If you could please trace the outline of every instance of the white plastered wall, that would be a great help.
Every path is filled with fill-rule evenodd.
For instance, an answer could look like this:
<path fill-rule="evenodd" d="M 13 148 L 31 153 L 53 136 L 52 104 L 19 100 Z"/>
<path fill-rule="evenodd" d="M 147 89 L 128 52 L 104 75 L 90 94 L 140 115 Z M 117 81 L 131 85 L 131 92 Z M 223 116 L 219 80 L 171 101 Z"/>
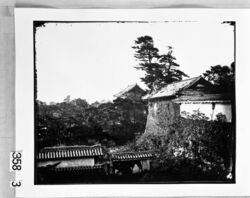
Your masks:
<path fill-rule="evenodd" d="M 216 103 L 213 111 L 212 104 L 213 103 L 208 103 L 204 104 L 202 103 L 198 104 L 188 103 L 184 103 L 180 105 L 180 112 L 186 111 L 187 112 L 191 114 L 196 110 L 199 110 L 199 112 L 204 113 L 208 118 L 213 120 L 216 119 L 216 115 L 220 113 L 224 114 L 226 117 L 228 122 L 231 122 L 232 118 L 231 104 L 217 103 Z"/>
<path fill-rule="evenodd" d="M 94 166 L 95 162 L 94 158 L 83 158 L 81 159 L 77 159 L 61 160 L 53 160 L 41 162 L 38 163 L 38 166 L 41 167 L 54 164 L 60 162 L 61 162 L 57 167 L 57 168 L 64 167 L 70 167 L 87 166 Z"/>

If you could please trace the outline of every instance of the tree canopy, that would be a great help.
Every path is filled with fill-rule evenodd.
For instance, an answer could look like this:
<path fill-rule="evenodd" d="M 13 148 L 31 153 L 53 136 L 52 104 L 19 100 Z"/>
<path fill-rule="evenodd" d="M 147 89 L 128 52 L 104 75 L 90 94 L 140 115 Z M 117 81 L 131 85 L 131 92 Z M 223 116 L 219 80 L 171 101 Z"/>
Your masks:
<path fill-rule="evenodd" d="M 142 101 L 137 101 L 135 102 L 128 99 L 118 99 L 113 102 L 100 103 L 96 102 L 90 105 L 86 100 L 80 98 L 72 100 L 68 97 L 68 99 L 60 103 L 53 103 L 47 104 L 37 100 L 37 127 L 36 134 L 38 146 L 38 149 L 48 146 L 71 145 L 76 145 L 81 144 L 90 145 L 100 143 L 105 146 L 110 147 L 123 144 L 134 139 L 136 133 L 144 131 L 146 120 L 146 104 Z"/>
<path fill-rule="evenodd" d="M 225 65 L 225 66 L 218 65 L 212 66 L 211 65 L 210 69 L 203 73 L 204 78 L 206 79 L 215 85 L 216 85 L 221 89 L 225 91 L 229 91 L 232 92 L 234 91 L 235 81 L 235 62 L 231 63 L 230 67 Z"/>
<path fill-rule="evenodd" d="M 164 86 L 175 81 L 182 80 L 183 77 L 189 77 L 185 73 L 178 69 L 179 65 L 176 61 L 176 59 L 173 55 L 173 48 L 170 46 L 167 47 L 167 54 L 159 54 L 159 49 L 154 46 L 154 42 L 152 36 L 141 36 L 136 39 L 133 47 L 132 48 L 136 51 L 134 56 L 138 61 L 138 66 L 134 67 L 145 72 L 145 77 L 141 78 L 141 79 L 148 87 L 150 91 L 158 90 Z"/>

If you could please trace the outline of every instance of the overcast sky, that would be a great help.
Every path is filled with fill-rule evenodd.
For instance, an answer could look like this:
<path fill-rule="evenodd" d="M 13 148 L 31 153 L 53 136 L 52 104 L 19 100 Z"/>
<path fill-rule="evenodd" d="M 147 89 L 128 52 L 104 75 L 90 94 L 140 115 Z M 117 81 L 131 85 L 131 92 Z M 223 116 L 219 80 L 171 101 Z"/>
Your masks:
<path fill-rule="evenodd" d="M 155 23 L 47 23 L 44 27 L 40 27 L 36 34 L 36 43 L 38 82 L 38 99 L 45 102 L 61 102 L 67 95 L 71 95 L 71 99 L 78 98 L 87 99 L 90 103 L 103 100 L 111 100 L 115 94 L 125 88 L 130 84 L 138 83 L 141 87 L 145 88 L 145 86 L 140 80 L 144 73 L 133 68 L 137 65 L 132 47 L 137 37 L 148 35 L 153 37 L 155 45 L 162 53 L 167 52 L 167 46 L 172 46 L 174 50 L 173 54 L 177 58 L 176 62 L 180 64 L 180 69 L 186 73 L 191 77 L 199 76 L 211 66 L 219 64 L 224 65 L 230 65 L 234 58 L 233 27 L 227 24 L 216 23 L 188 22 L 159 22 Z"/>

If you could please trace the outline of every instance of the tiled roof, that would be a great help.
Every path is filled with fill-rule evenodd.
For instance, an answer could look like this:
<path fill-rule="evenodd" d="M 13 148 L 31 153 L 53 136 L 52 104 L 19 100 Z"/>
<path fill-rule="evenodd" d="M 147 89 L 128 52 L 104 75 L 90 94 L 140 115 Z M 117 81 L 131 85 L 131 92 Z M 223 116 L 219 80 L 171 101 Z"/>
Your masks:
<path fill-rule="evenodd" d="M 101 165 L 95 165 L 93 166 L 84 166 L 70 167 L 66 167 L 54 168 L 50 170 L 53 171 L 58 172 L 71 171 L 83 171 L 94 170 L 98 170 L 103 169 L 103 166 Z"/>
<path fill-rule="evenodd" d="M 135 152 L 133 153 L 115 153 L 111 155 L 112 162 L 113 161 L 124 161 L 137 160 L 150 159 L 154 157 L 153 153 L 149 152 Z"/>
<path fill-rule="evenodd" d="M 37 157 L 39 161 L 40 160 L 55 159 L 74 158 L 89 157 L 97 156 L 101 156 L 103 155 L 103 151 L 102 147 L 98 145 L 99 146 L 72 146 L 54 147 L 48 147 L 43 149 L 39 152 Z"/>
<path fill-rule="evenodd" d="M 137 88 L 141 90 L 141 92 L 145 92 L 141 87 L 136 84 L 131 84 L 133 85 L 130 85 L 123 90 L 118 93 L 119 94 L 114 95 L 114 97 L 119 98 L 117 97 L 122 97 L 123 95 L 124 94 L 128 92 L 137 87 Z"/>
<path fill-rule="evenodd" d="M 143 99 L 151 99 L 164 97 L 168 97 L 173 96 L 180 92 L 182 90 L 191 86 L 203 77 L 199 76 L 199 77 L 191 78 L 185 80 L 174 82 L 172 83 L 167 85 L 158 91 L 156 92 L 154 92 L 143 97 Z"/>

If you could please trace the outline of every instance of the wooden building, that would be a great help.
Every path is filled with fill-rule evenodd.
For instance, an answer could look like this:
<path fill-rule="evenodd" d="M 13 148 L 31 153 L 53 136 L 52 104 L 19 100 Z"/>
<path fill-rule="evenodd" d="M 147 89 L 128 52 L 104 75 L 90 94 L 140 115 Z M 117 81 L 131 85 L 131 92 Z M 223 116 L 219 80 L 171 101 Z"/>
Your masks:
<path fill-rule="evenodd" d="M 139 85 L 135 84 L 131 85 L 130 85 L 123 90 L 118 93 L 119 94 L 114 95 L 114 96 L 117 100 L 118 98 L 123 99 L 130 99 L 136 101 L 141 100 L 142 98 L 146 93 L 146 91 L 142 89 Z"/>
<path fill-rule="evenodd" d="M 36 182 L 41 184 L 64 183 L 71 182 L 75 183 L 80 182 L 94 182 L 108 174 L 106 159 L 106 154 L 103 148 L 99 145 L 95 145 L 93 146 L 67 146 L 51 147 L 47 147 L 41 150 L 37 155 L 37 161 L 36 166 L 37 178 Z"/>
<path fill-rule="evenodd" d="M 43 149 L 38 153 L 37 158 L 38 162 L 37 166 L 40 167 L 45 167 L 50 165 L 57 164 L 56 168 L 74 167 L 85 166 L 93 166 L 97 164 L 100 164 L 102 160 L 101 160 L 104 155 L 103 149 L 100 145 L 97 145 L 93 146 L 69 146 L 51 147 L 47 147 Z"/>
<path fill-rule="evenodd" d="M 99 144 L 94 146 L 71 146 L 49 147 L 43 149 L 38 153 L 37 158 L 37 183 L 41 184 L 66 183 L 95 183 L 107 181 L 112 181 L 112 178 L 115 179 L 114 177 L 121 175 L 125 176 L 137 173 L 141 173 L 150 170 L 151 166 L 151 161 L 153 158 L 153 154 L 149 152 L 140 152 L 118 153 L 109 153 L 104 150 Z"/>
<path fill-rule="evenodd" d="M 232 94 L 228 93 L 224 93 L 218 89 L 212 84 L 201 77 L 192 78 L 175 82 L 167 85 L 161 89 L 157 91 L 145 96 L 143 99 L 148 101 L 148 114 L 146 128 L 146 132 L 151 131 L 159 131 L 164 132 L 167 127 L 174 122 L 176 118 L 180 116 L 184 116 L 188 114 L 193 114 L 194 111 L 202 113 L 210 120 L 216 120 L 216 115 L 220 114 L 225 116 L 225 121 L 231 122 L 232 118 Z"/>
<path fill-rule="evenodd" d="M 115 99 L 113 101 L 116 106 L 121 109 L 123 113 L 122 115 L 123 119 L 128 120 L 132 123 L 139 123 L 144 128 L 146 120 L 147 108 L 145 101 L 142 100 L 142 98 L 146 93 L 146 91 L 136 84 L 132 84 L 134 85 L 130 85 L 126 88 L 118 93 L 119 94 L 114 95 Z"/>

